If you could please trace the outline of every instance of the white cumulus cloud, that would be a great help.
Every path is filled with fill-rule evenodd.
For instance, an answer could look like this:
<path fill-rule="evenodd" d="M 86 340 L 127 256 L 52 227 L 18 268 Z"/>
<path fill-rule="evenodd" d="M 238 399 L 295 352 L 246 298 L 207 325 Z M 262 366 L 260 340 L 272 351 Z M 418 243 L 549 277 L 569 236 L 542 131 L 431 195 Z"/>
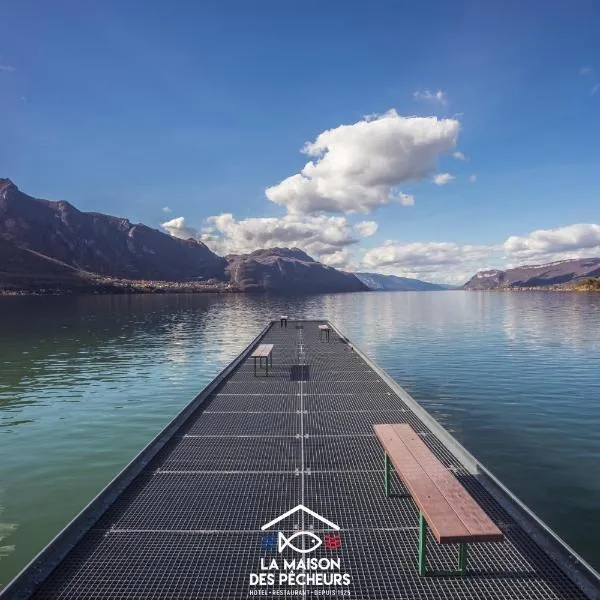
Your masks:
<path fill-rule="evenodd" d="M 354 226 L 355 228 L 362 237 L 369 237 L 375 234 L 378 228 L 378 224 L 374 221 L 361 221 Z"/>
<path fill-rule="evenodd" d="M 589 255 L 600 253 L 600 224 L 574 224 L 554 229 L 540 230 L 534 231 L 524 236 L 511 236 L 507 238 L 503 245 L 507 257 L 517 260 L 551 260 L 580 257 L 585 253 Z"/>
<path fill-rule="evenodd" d="M 181 239 L 198 238 L 198 231 L 194 228 L 190 227 L 185 224 L 185 217 L 178 217 L 161 224 L 161 227 L 172 236 Z"/>
<path fill-rule="evenodd" d="M 320 259 L 323 263 L 329 266 L 340 269 L 348 269 L 351 263 L 351 254 L 347 249 L 343 249 L 324 256 Z"/>
<path fill-rule="evenodd" d="M 441 174 L 436 174 L 433 179 L 434 183 L 439 186 L 444 185 L 455 179 L 455 176 L 454 176 L 449 173 L 439 173 Z"/>
<path fill-rule="evenodd" d="M 446 94 L 442 90 L 438 90 L 433 92 L 428 89 L 424 89 L 422 90 L 418 90 L 413 93 L 413 97 L 417 100 L 423 100 L 429 102 L 440 104 L 445 106 L 447 103 L 447 98 Z"/>
<path fill-rule="evenodd" d="M 456 159 L 456 160 L 465 161 L 467 160 L 467 158 L 464 153 L 460 151 L 457 151 L 452 153 L 452 157 Z"/>
<path fill-rule="evenodd" d="M 401 205 L 406 206 L 413 206 L 414 204 L 414 196 L 409 194 L 401 193 L 400 193 L 397 198 L 398 201 Z"/>
<path fill-rule="evenodd" d="M 486 256 L 490 250 L 490 246 L 461 245 L 450 242 L 424 242 L 400 243 L 388 242 L 382 246 L 371 249 L 365 252 L 362 262 L 365 266 L 372 268 L 376 267 L 397 266 L 409 267 L 412 271 L 419 267 L 438 267 L 444 265 L 457 263 L 467 257 L 471 259 Z"/>
<path fill-rule="evenodd" d="M 248 253 L 257 249 L 275 247 L 298 247 L 313 257 L 329 264 L 333 262 L 340 264 L 342 257 L 350 256 L 346 253 L 339 253 L 358 243 L 359 239 L 345 217 L 321 215 L 314 216 L 294 215 L 289 214 L 282 217 L 274 217 L 250 218 L 237 220 L 230 212 L 207 218 L 207 226 L 200 235 L 200 239 L 214 251 L 222 255 L 232 253 Z M 369 227 L 363 224 L 363 230 Z"/>
<path fill-rule="evenodd" d="M 477 271 L 487 266 L 493 258 L 497 246 L 459 244 L 451 242 L 418 242 L 404 243 L 388 241 L 384 245 L 367 250 L 362 256 L 361 265 L 363 269 L 409 277 L 413 277 L 430 281 L 450 283 L 454 284 L 463 283 L 467 280 Z"/>
<path fill-rule="evenodd" d="M 313 158 L 300 171 L 266 190 L 266 196 L 271 201 L 286 207 L 290 214 L 314 214 L 322 212 L 345 213 L 368 213 L 381 206 L 394 202 L 409 205 L 413 203 L 413 199 L 400 191 L 398 187 L 407 182 L 422 180 L 434 172 L 438 157 L 454 151 L 461 124 L 455 119 L 440 119 L 436 117 L 402 117 L 393 109 L 384 114 L 366 117 L 354 124 L 341 126 L 322 132 L 315 141 L 304 145 L 303 153 Z"/>
<path fill-rule="evenodd" d="M 171 213 L 172 211 L 172 209 L 170 207 L 166 206 L 161 209 L 163 213 Z"/>

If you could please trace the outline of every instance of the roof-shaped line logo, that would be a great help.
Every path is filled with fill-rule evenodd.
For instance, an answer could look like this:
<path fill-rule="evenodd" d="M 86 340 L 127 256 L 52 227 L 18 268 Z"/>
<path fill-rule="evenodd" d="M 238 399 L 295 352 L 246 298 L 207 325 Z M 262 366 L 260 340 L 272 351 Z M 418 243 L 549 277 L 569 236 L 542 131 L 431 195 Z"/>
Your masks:
<path fill-rule="evenodd" d="M 340 530 L 339 526 L 315 512 L 301 504 L 299 504 L 294 508 L 288 511 L 271 521 L 261 526 L 261 530 L 266 530 L 270 528 L 279 522 L 299 511 L 303 511 L 308 514 L 329 526 L 330 527 L 335 530 Z"/>

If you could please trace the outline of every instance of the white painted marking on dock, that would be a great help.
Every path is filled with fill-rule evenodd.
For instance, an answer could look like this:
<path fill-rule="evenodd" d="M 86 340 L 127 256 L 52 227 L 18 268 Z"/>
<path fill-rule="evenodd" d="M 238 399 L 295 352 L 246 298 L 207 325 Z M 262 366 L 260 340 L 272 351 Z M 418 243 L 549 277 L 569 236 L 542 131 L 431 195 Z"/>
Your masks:
<path fill-rule="evenodd" d="M 227 434 L 184 434 L 181 438 L 208 438 L 212 439 L 217 438 L 240 438 L 265 439 L 267 440 L 273 438 L 293 438 L 296 436 L 294 434 L 286 435 L 263 434 L 259 435 L 249 435 Z"/>
<path fill-rule="evenodd" d="M 215 414 L 219 415 L 224 414 L 296 414 L 297 411 L 241 411 L 203 411 L 203 414 Z"/>
<path fill-rule="evenodd" d="M 212 475 L 249 475 L 276 474 L 289 474 L 293 475 L 297 474 L 297 470 L 230 470 L 177 470 L 159 469 L 154 472 L 155 475 L 199 475 L 203 474 Z"/>
<path fill-rule="evenodd" d="M 265 533 L 260 529 L 158 529 L 154 528 L 150 529 L 132 528 L 111 528 L 105 531 L 109 534 L 151 533 L 182 534 L 196 534 L 203 535 L 226 534 L 250 534 Z M 407 526 L 405 527 L 368 527 L 346 528 L 340 528 L 340 532 L 364 532 L 379 531 L 394 532 L 413 531 L 419 528 L 416 526 Z M 330 532 L 332 529 L 314 528 L 313 532 Z M 281 531 L 291 532 L 295 530 L 292 529 L 285 529 Z"/>

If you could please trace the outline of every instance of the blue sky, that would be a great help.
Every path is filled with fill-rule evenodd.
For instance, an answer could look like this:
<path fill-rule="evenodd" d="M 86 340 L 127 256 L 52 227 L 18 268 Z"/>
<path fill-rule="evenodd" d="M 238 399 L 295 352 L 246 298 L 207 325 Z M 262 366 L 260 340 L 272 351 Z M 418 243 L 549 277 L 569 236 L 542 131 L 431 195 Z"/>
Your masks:
<path fill-rule="evenodd" d="M 529 2 L 427 2 L 279 1 L 165 2 L 20 1 L 4 8 L 0 56 L 0 176 L 9 176 L 23 191 L 38 197 L 69 200 L 79 208 L 115 214 L 159 228 L 164 222 L 173 235 L 197 235 L 219 252 L 246 251 L 258 246 L 295 243 L 333 266 L 412 275 L 442 281 L 458 281 L 480 268 L 600 253 L 600 89 L 600 4 L 592 0 Z M 329 129 L 335 131 L 311 157 L 300 150 Z M 312 178 L 301 170 L 311 159 L 317 168 Z M 434 176 L 447 173 L 455 178 L 437 186 Z M 290 177 L 303 179 L 298 190 Z M 398 202 L 401 192 L 413 202 Z"/>

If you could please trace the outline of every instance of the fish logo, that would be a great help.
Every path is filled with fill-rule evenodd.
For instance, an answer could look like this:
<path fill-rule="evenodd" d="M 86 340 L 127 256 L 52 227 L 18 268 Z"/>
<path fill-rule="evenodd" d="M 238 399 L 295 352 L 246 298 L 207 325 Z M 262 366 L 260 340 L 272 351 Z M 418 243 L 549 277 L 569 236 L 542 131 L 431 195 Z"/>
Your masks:
<path fill-rule="evenodd" d="M 296 532 L 288 538 L 280 530 L 277 537 L 277 548 L 280 553 L 287 547 L 299 553 L 304 554 L 312 552 L 318 548 L 323 544 L 323 540 L 312 531 L 301 530 Z M 301 511 L 320 521 L 330 529 L 337 531 L 341 530 L 339 526 L 304 506 L 299 505 L 261 527 L 262 532 L 299 511 Z M 325 536 L 326 547 L 329 549 L 339 549 L 341 546 L 341 540 L 338 534 Z M 262 543 L 263 549 L 271 548 L 274 549 L 274 534 L 267 534 L 263 539 Z"/>
<path fill-rule="evenodd" d="M 278 537 L 278 551 L 281 553 L 286 546 L 288 546 L 295 551 L 303 554 L 311 552 L 317 549 L 323 542 L 317 535 L 309 531 L 298 531 L 288 538 L 285 537 L 283 533 L 279 532 Z M 305 537 L 314 540 L 315 543 L 306 547 L 300 548 L 296 545 L 292 543 L 293 540 L 302 538 Z"/>

